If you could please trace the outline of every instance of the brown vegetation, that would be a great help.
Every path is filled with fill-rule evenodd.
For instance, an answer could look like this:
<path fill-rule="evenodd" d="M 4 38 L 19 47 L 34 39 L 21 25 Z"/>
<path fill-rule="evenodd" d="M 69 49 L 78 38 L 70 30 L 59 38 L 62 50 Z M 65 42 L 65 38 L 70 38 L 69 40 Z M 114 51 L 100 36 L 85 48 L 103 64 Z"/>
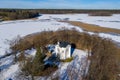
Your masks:
<path fill-rule="evenodd" d="M 79 27 L 86 31 L 95 32 L 109 33 L 116 33 L 120 34 L 120 29 L 116 29 L 103 27 L 96 25 L 86 23 L 74 21 L 63 21 L 66 22 Z"/>
<path fill-rule="evenodd" d="M 103 11 L 99 12 L 89 13 L 89 16 L 111 16 L 113 15 L 109 12 L 101 12 Z"/>
<path fill-rule="evenodd" d="M 27 41 L 27 49 L 28 48 L 32 48 L 33 47 L 38 48 L 42 46 L 46 46 L 48 44 L 54 44 L 58 41 L 66 41 L 71 43 L 75 43 L 76 44 L 76 48 L 80 49 L 87 50 L 89 54 L 92 54 L 91 58 L 89 58 L 91 62 L 90 67 L 88 73 L 88 75 L 83 78 L 86 80 L 115 80 L 117 79 L 117 75 L 119 72 L 119 67 L 118 69 L 119 61 L 120 56 L 118 57 L 120 51 L 119 50 L 111 40 L 105 38 L 101 38 L 96 35 L 90 35 L 86 33 L 81 33 L 75 30 L 72 30 L 62 29 L 54 32 L 50 31 L 46 31 L 39 33 L 31 35 L 29 35 L 20 40 L 22 42 L 20 42 L 16 45 L 11 46 L 11 49 L 19 50 L 25 50 L 26 48 L 22 46 L 26 46 L 25 42 L 26 43 Z M 17 48 L 14 48 L 15 47 Z"/>

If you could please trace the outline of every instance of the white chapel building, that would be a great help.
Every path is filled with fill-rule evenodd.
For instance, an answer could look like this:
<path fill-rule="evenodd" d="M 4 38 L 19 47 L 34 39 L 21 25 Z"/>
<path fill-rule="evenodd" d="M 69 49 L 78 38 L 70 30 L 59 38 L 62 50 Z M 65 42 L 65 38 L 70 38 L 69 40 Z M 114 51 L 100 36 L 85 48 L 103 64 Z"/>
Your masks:
<path fill-rule="evenodd" d="M 60 57 L 60 59 L 64 59 L 63 60 L 71 57 L 71 45 L 67 42 L 58 42 L 56 46 L 55 47 L 55 51 L 56 55 Z"/>

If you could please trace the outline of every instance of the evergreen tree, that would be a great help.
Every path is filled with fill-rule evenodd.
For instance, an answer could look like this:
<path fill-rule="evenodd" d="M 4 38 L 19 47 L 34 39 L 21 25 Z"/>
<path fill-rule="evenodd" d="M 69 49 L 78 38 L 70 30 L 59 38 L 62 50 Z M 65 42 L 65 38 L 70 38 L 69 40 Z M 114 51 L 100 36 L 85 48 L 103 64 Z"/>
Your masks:
<path fill-rule="evenodd" d="M 44 56 L 41 51 L 41 48 L 37 48 L 37 52 L 35 57 L 32 63 L 33 67 L 33 73 L 34 75 L 38 75 L 42 70 L 43 72 L 44 66 L 44 61 L 43 63 Z"/>

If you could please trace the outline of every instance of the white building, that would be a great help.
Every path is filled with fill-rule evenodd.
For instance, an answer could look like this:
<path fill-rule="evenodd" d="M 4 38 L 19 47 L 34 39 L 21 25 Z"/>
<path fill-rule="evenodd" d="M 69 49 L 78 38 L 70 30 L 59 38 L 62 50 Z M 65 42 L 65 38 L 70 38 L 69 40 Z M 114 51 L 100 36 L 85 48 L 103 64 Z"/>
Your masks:
<path fill-rule="evenodd" d="M 67 42 L 58 42 L 56 46 L 55 45 L 55 49 L 56 55 L 60 57 L 60 59 L 66 59 L 71 57 L 71 45 Z"/>

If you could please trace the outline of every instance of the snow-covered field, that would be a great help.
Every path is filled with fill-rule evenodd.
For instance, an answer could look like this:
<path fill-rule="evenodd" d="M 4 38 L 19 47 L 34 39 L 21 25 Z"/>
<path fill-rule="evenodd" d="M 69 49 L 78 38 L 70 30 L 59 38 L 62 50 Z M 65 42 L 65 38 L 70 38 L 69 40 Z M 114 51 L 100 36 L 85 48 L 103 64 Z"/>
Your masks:
<path fill-rule="evenodd" d="M 12 21 L 8 21 L 0 22 L 0 56 L 4 55 L 7 49 L 8 52 L 9 47 L 8 43 L 10 42 L 7 40 L 11 40 L 17 36 L 17 35 L 24 36 L 28 34 L 29 34 L 42 31 L 45 30 L 56 30 L 63 27 L 70 28 L 76 27 L 69 24 L 61 22 L 57 22 L 57 20 L 63 20 L 80 21 L 85 22 L 87 23 L 99 25 L 104 27 L 115 28 L 120 29 L 120 20 L 119 22 L 120 15 L 115 15 L 108 17 L 100 17 L 88 16 L 88 14 L 45 14 L 43 15 L 36 20 L 22 20 Z M 102 33 L 101 35 L 100 33 L 100 36 L 105 37 L 111 38 L 116 41 L 120 42 L 120 37 L 115 35 L 110 35 Z M 81 29 L 77 27 L 80 31 L 82 31 Z"/>
<path fill-rule="evenodd" d="M 98 25 L 102 27 L 114 28 L 119 29 L 120 29 L 120 14 L 115 14 L 112 16 L 101 16 L 103 17 L 99 16 L 90 16 L 87 14 L 57 14 L 53 15 L 52 13 L 52 15 L 48 14 L 44 14 L 46 15 L 41 16 L 41 18 L 46 19 L 50 18 L 49 19 L 63 20 L 78 21 L 87 23 L 92 24 Z"/>
<path fill-rule="evenodd" d="M 103 27 L 106 27 L 120 29 L 120 15 L 115 15 L 108 17 L 97 17 L 89 16 L 86 14 L 45 14 L 35 20 L 22 20 L 12 21 L 8 21 L 0 22 L 0 57 L 4 55 L 6 51 L 9 51 L 9 40 L 11 40 L 15 38 L 16 36 L 20 35 L 22 37 L 27 35 L 30 34 L 43 31 L 46 30 L 51 30 L 55 31 L 60 28 L 65 27 L 69 29 L 74 28 L 75 28 L 81 32 L 83 32 L 83 30 L 76 26 L 71 25 L 67 23 L 62 22 L 58 22 L 58 20 L 64 20 L 79 21 L 88 23 L 93 24 L 99 25 Z M 0 70 L 3 70 L 0 73 L 0 80 L 3 80 L 8 78 L 9 77 L 14 77 L 14 75 L 18 70 L 18 64 L 11 65 L 14 57 L 13 56 L 9 56 L 9 57 L 2 59 L 0 59 Z M 111 38 L 112 40 L 120 43 L 120 34 L 116 35 L 111 34 L 99 33 L 99 36 L 107 38 Z M 80 56 L 77 54 L 79 58 L 78 60 L 81 61 L 81 59 L 84 59 L 81 56 L 85 57 L 85 55 L 82 55 Z M 74 53 L 82 53 L 82 51 L 78 51 Z M 89 32 L 89 34 L 94 34 L 93 32 Z M 75 62 L 73 60 L 73 62 L 71 64 Z M 66 70 L 65 66 L 63 69 L 65 68 Z M 70 65 L 69 63 L 68 65 Z"/>
<path fill-rule="evenodd" d="M 7 49 L 8 51 L 9 47 L 9 44 L 8 46 L 9 40 L 11 40 L 19 35 L 22 37 L 26 35 L 34 33 L 39 32 L 46 30 L 46 31 L 49 30 L 54 30 L 54 31 L 59 29 L 60 28 L 65 27 L 71 29 L 69 28 L 73 28 L 75 27 L 66 23 L 56 22 L 58 21 L 52 20 L 26 20 L 24 21 L 8 21 L 0 23 L 0 56 L 4 55 Z M 78 30 L 83 31 L 79 28 L 76 29 L 80 29 Z"/>

